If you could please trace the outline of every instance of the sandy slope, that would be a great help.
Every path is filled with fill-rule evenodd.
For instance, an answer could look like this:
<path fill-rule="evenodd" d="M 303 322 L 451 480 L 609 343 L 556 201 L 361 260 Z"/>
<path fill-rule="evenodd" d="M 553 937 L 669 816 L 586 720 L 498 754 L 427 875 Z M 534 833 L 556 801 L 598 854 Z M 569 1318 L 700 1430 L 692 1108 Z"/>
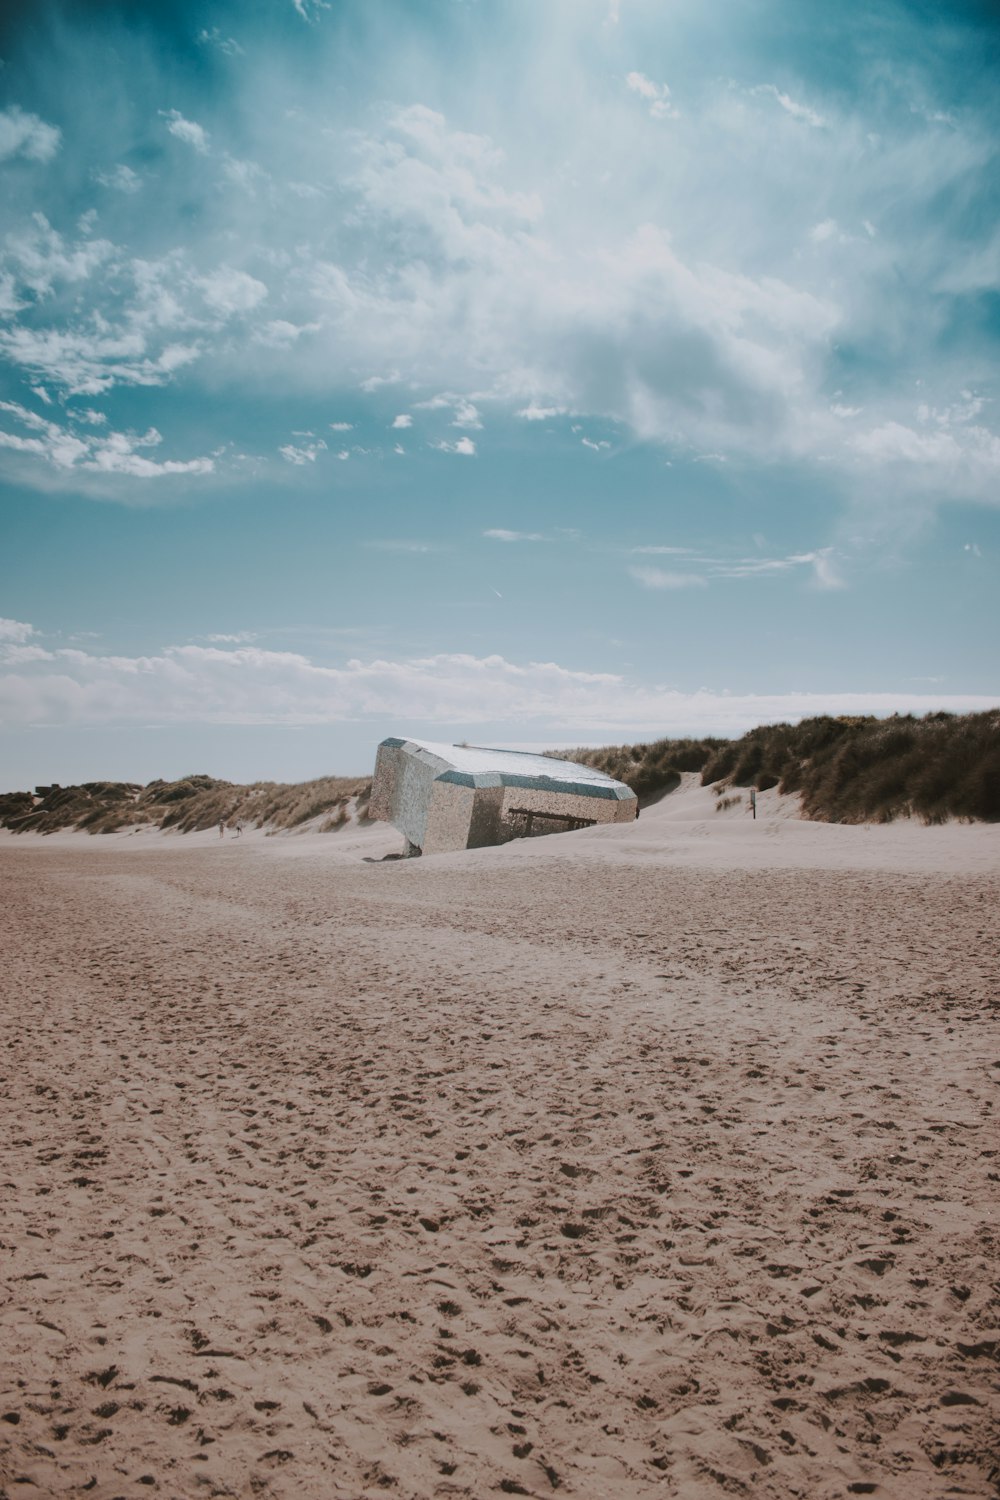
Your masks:
<path fill-rule="evenodd" d="M 906 1500 L 996 1495 L 998 1137 L 993 1104 L 1000 1079 L 997 828 L 832 828 L 801 823 L 770 793 L 756 823 L 693 785 L 644 813 L 639 824 L 417 862 L 365 863 L 400 845 L 383 827 L 312 839 L 65 835 L 0 841 L 5 940 L 0 1041 L 4 1152 L 0 1201 L 0 1493 L 12 1495 L 455 1496 L 830 1497 L 869 1493 Z"/>

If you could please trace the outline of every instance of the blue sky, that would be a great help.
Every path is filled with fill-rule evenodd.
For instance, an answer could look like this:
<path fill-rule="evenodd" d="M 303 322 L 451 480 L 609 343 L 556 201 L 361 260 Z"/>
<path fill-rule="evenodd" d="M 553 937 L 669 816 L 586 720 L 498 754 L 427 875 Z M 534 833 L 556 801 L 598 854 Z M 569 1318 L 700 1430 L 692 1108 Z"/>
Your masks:
<path fill-rule="evenodd" d="M 794 0 L 448 0 L 52 5 L 41 0 L 0 22 L 0 784 L 208 772 L 247 780 L 365 771 L 385 733 L 545 746 L 720 732 L 807 713 L 978 708 L 998 702 L 1000 228 L 997 215 L 997 24 L 988 5 L 858 4 L 807 8 Z"/>

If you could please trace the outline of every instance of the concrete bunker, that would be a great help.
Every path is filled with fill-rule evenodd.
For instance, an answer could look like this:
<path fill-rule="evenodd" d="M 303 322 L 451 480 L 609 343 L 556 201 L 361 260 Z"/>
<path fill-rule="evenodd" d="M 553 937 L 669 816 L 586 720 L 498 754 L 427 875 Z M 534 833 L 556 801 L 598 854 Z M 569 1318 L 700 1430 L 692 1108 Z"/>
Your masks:
<path fill-rule="evenodd" d="M 530 753 L 389 737 L 378 746 L 369 816 L 391 822 L 406 838 L 406 854 L 433 853 L 498 845 L 511 840 L 606 823 L 632 821 L 636 816 L 638 803 L 632 789 L 590 766 Z"/>

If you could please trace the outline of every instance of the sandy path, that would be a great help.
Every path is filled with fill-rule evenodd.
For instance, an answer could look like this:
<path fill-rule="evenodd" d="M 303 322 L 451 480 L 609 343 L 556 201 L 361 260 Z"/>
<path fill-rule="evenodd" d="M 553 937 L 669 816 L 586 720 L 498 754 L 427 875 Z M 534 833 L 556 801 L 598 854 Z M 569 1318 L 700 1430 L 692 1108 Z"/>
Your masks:
<path fill-rule="evenodd" d="M 998 1137 L 993 1109 L 999 1075 L 997 879 L 981 874 L 892 873 L 866 852 L 855 869 L 777 868 L 763 856 L 711 857 L 655 857 L 656 822 L 632 830 L 649 848 L 575 835 L 518 848 L 398 864 L 361 864 L 356 845 L 102 846 L 6 843 L 0 849 L 5 941 L 0 1049 L 3 1118 L 0 1494 L 329 1497 L 484 1495 L 829 1497 L 869 1493 L 909 1500 L 996 1495 Z"/>

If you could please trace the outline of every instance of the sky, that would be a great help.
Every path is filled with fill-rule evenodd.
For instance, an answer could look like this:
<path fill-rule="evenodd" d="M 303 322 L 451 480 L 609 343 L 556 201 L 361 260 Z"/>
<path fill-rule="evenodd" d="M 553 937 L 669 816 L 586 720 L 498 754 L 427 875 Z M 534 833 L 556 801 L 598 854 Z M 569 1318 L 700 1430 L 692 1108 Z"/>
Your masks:
<path fill-rule="evenodd" d="M 715 733 L 816 713 L 967 711 L 1000 703 L 1000 459 L 997 13 L 991 5 L 850 0 L 828 7 L 783 0 L 236 0 L 34 3 L 0 18 L 0 790 L 104 778 L 144 781 L 200 771 L 241 781 L 365 773 L 386 734 L 543 748 Z"/>

